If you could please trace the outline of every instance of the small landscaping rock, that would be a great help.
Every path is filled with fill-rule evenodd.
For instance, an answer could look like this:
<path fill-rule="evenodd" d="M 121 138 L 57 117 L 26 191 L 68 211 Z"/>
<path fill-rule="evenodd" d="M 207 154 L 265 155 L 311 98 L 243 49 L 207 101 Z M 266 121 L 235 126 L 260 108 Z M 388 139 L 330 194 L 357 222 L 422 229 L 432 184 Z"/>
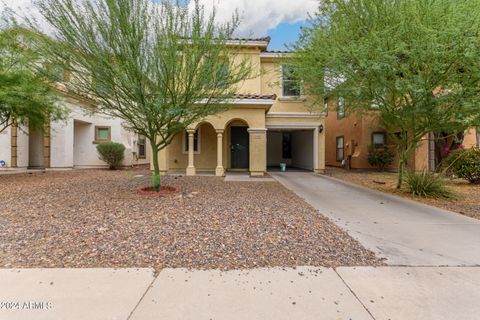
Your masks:
<path fill-rule="evenodd" d="M 178 188 L 182 193 L 157 197 L 138 194 L 139 188 L 149 185 L 150 177 L 148 170 L 132 170 L 128 176 L 122 171 L 95 170 L 0 176 L 0 184 L 4 187 L 0 197 L 0 267 L 18 268 L 37 267 L 153 267 L 158 271 L 165 267 L 226 270 L 267 267 L 328 266 L 382 265 L 371 251 L 365 249 L 345 232 L 293 193 L 276 182 L 263 183 L 253 182 L 225 183 L 221 177 L 162 177 L 162 184 Z M 132 174 L 144 176 L 130 180 Z M 189 201 L 180 201 L 185 195 Z"/>

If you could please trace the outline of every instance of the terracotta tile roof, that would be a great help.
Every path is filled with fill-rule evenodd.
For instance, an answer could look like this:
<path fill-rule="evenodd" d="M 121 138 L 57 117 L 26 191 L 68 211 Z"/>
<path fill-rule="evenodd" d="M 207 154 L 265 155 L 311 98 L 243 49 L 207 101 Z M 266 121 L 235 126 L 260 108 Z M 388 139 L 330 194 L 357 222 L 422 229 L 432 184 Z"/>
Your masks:
<path fill-rule="evenodd" d="M 258 100 L 256 99 L 265 100 L 275 100 L 277 96 L 276 95 L 276 94 L 265 95 L 259 94 L 236 94 L 235 97 L 235 99 L 253 99 Z"/>
<path fill-rule="evenodd" d="M 271 41 L 271 37 L 267 36 L 269 37 L 252 38 L 235 38 L 229 39 L 232 41 L 260 41 L 269 42 Z"/>
<path fill-rule="evenodd" d="M 284 50 L 276 50 L 270 51 L 272 50 L 263 51 L 266 53 L 293 53 L 292 51 Z"/>

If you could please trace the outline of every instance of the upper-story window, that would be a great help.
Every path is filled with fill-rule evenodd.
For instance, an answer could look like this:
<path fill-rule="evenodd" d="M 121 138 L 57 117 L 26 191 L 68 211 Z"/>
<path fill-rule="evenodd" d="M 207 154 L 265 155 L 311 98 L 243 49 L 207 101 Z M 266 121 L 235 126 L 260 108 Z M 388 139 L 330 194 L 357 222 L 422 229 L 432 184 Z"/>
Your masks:
<path fill-rule="evenodd" d="M 54 81 L 62 83 L 67 82 L 70 80 L 69 74 L 67 70 L 61 65 L 57 64 L 55 64 L 48 67 L 48 72 L 49 70 L 50 75 Z"/>
<path fill-rule="evenodd" d="M 380 103 L 376 100 L 372 100 L 370 104 L 370 109 L 376 110 L 380 109 Z"/>
<path fill-rule="evenodd" d="M 324 110 L 323 112 L 326 118 L 328 116 L 329 106 L 328 102 L 329 102 L 328 98 L 324 98 Z"/>
<path fill-rule="evenodd" d="M 216 83 L 217 87 L 221 88 L 225 88 L 228 86 L 229 66 L 228 61 L 225 61 L 219 65 L 218 68 L 216 75 L 217 79 Z"/>
<path fill-rule="evenodd" d="M 344 117 L 345 117 L 345 98 L 341 97 L 339 97 L 337 101 L 337 118 L 340 119 Z"/>
<path fill-rule="evenodd" d="M 477 145 L 479 148 L 480 146 L 480 127 L 477 127 L 476 129 Z"/>
<path fill-rule="evenodd" d="M 290 67 L 286 66 L 282 66 L 282 95 L 285 97 L 293 97 L 300 96 L 301 92 L 298 80 L 296 79 L 295 79 L 293 71 Z"/>

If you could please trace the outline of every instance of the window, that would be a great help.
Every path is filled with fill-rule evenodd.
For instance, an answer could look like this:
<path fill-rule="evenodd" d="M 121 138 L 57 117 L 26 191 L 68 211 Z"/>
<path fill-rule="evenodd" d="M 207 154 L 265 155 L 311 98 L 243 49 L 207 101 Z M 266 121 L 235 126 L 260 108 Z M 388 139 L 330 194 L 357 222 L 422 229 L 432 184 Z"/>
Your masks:
<path fill-rule="evenodd" d="M 286 66 L 282 66 L 282 95 L 285 97 L 291 97 L 300 96 L 301 94 L 298 82 L 294 77 L 293 71 L 290 67 Z"/>
<path fill-rule="evenodd" d="M 50 71 L 52 78 L 57 82 L 65 82 L 67 79 L 66 75 L 66 71 L 63 67 L 63 66 L 57 64 L 52 66 L 51 66 L 49 71 Z"/>
<path fill-rule="evenodd" d="M 200 147 L 199 143 L 200 139 L 200 131 L 201 130 L 197 129 L 194 134 L 194 153 L 200 154 Z M 188 147 L 189 141 L 188 137 L 189 135 L 187 131 L 185 131 L 183 142 L 184 148 L 184 153 L 188 153 Z"/>
<path fill-rule="evenodd" d="M 139 135 L 137 141 L 137 154 L 139 159 L 146 159 L 146 140 L 144 136 L 143 135 Z"/>
<path fill-rule="evenodd" d="M 284 132 L 282 138 L 282 158 L 285 159 L 291 159 L 292 157 L 292 152 L 291 148 L 292 146 L 291 141 L 292 141 L 290 132 Z"/>
<path fill-rule="evenodd" d="M 323 112 L 326 118 L 328 115 L 328 110 L 329 112 L 328 103 L 328 98 L 324 98 L 324 110 Z"/>
<path fill-rule="evenodd" d="M 344 159 L 344 137 L 342 136 L 336 138 L 336 160 L 339 161 L 343 161 Z"/>
<path fill-rule="evenodd" d="M 384 132 L 376 132 L 372 133 L 372 144 L 375 146 L 382 146 L 386 144 L 386 133 Z"/>
<path fill-rule="evenodd" d="M 340 119 L 345 117 L 345 99 L 343 97 L 339 97 L 337 101 L 337 118 Z"/>
<path fill-rule="evenodd" d="M 225 61 L 218 66 L 218 69 L 216 74 L 217 80 L 216 79 L 216 84 L 218 88 L 228 88 L 229 65 L 227 61 Z"/>
<path fill-rule="evenodd" d="M 111 127 L 109 126 L 95 126 L 95 142 L 106 142 L 111 141 Z"/>
<path fill-rule="evenodd" d="M 380 109 L 380 103 L 376 100 L 372 100 L 370 105 L 370 109 L 376 110 Z"/>
<path fill-rule="evenodd" d="M 478 147 L 480 147 L 480 127 L 476 128 L 477 146 Z"/>

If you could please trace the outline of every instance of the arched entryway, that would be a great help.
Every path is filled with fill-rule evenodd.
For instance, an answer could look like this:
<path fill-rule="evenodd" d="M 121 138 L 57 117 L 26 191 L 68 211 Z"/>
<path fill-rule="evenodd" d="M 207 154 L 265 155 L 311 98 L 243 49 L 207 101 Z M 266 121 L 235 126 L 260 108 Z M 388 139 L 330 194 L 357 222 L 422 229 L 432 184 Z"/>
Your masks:
<path fill-rule="evenodd" d="M 233 119 L 227 123 L 225 130 L 226 134 L 227 150 L 226 154 L 227 156 L 227 168 L 230 170 L 246 171 L 249 169 L 250 161 L 250 139 L 248 130 L 249 128 L 248 123 L 243 120 L 239 119 Z"/>
<path fill-rule="evenodd" d="M 214 172 L 217 164 L 216 158 L 217 152 L 217 143 L 216 139 L 217 135 L 213 125 L 208 122 L 201 122 L 196 128 L 194 135 L 194 165 L 197 172 Z M 184 140 L 186 144 L 184 149 L 187 153 L 188 141 L 188 131 Z"/>

